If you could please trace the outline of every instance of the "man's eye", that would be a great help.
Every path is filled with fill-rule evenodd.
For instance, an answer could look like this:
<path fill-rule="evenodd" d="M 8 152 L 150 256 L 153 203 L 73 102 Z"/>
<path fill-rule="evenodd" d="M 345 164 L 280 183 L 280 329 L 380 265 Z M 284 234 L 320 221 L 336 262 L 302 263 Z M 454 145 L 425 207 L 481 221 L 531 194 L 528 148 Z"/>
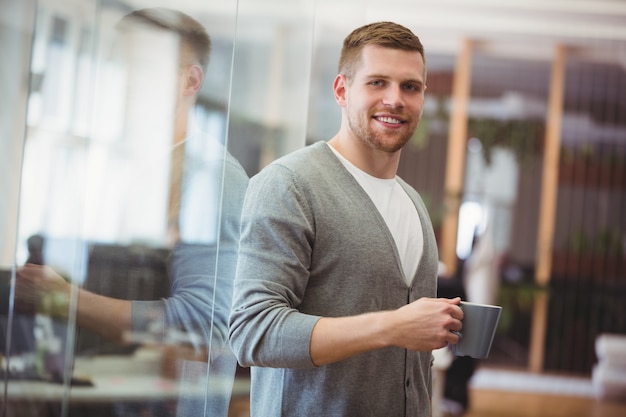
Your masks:
<path fill-rule="evenodd" d="M 420 92 L 421 90 L 421 86 L 413 84 L 408 84 L 404 86 L 404 89 L 407 91 L 416 92 Z"/>
<path fill-rule="evenodd" d="M 381 80 L 375 80 L 370 82 L 370 85 L 375 86 L 381 86 L 383 85 L 383 81 Z"/>

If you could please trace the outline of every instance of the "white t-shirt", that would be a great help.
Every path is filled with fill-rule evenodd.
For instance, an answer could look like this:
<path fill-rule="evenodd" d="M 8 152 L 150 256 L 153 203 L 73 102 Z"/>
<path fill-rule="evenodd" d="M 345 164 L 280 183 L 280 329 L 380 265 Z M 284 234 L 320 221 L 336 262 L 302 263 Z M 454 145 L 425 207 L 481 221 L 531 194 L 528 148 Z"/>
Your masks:
<path fill-rule="evenodd" d="M 419 215 L 415 206 L 410 198 L 396 179 L 383 179 L 372 176 L 358 168 L 345 158 L 330 145 L 331 149 L 366 192 L 377 208 L 385 221 L 394 239 L 401 261 L 406 282 L 409 286 L 417 270 L 423 251 L 423 235 Z"/>

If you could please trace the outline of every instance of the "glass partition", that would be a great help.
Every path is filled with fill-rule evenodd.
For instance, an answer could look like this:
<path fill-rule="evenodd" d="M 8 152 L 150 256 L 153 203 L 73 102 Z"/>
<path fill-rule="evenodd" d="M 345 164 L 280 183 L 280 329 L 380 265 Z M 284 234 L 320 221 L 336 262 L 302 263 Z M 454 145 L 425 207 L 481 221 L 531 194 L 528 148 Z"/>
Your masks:
<path fill-rule="evenodd" d="M 238 243 L 239 213 L 248 178 L 271 160 L 305 144 L 307 94 L 313 31 L 314 2 L 284 2 L 285 14 L 259 19 L 258 2 L 229 0 L 220 2 L 184 1 L 174 10 L 161 8 L 167 1 L 6 1 L 2 6 L 2 46 L 13 66 L 2 65 L 3 110 L 0 126 L 7 140 L 2 140 L 2 196 L 0 207 L 3 326 L 2 354 L 3 415 L 19 416 L 236 415 L 236 398 L 247 398 L 248 380 L 228 348 L 227 329 Z"/>

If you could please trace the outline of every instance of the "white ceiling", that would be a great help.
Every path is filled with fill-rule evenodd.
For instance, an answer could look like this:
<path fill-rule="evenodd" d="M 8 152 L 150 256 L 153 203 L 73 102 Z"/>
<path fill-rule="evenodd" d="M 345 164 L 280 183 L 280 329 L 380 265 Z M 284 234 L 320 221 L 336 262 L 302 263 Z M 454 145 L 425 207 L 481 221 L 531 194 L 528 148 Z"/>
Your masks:
<path fill-rule="evenodd" d="M 336 43 L 337 36 L 344 36 L 353 28 L 367 22 L 381 20 L 392 20 L 410 27 L 420 37 L 430 52 L 455 53 L 464 37 L 478 40 L 482 48 L 492 54 L 532 59 L 551 60 L 556 42 L 574 47 L 587 55 L 603 60 L 619 61 L 626 69 L 626 1 L 620 0 L 328 0 L 177 0 L 174 7 L 172 0 L 130 0 L 133 7 L 147 7 L 162 4 L 207 17 L 212 23 L 211 31 L 233 31 L 235 13 L 238 20 L 238 36 L 250 37 L 269 36 L 276 27 L 299 26 L 314 19 L 318 38 L 322 41 L 326 35 Z"/>

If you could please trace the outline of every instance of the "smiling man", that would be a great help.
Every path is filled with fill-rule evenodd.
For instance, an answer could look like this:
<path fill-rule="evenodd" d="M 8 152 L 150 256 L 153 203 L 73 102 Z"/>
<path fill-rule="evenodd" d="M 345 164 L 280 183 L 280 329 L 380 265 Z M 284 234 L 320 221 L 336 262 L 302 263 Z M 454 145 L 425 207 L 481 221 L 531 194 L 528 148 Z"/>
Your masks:
<path fill-rule="evenodd" d="M 461 330 L 460 299 L 436 299 L 437 247 L 427 210 L 417 192 L 396 175 L 402 149 L 414 132 L 421 117 L 426 86 L 426 68 L 422 43 L 409 29 L 387 21 L 359 27 L 345 38 L 333 91 L 343 116 L 338 134 L 327 142 L 319 142 L 275 161 L 252 179 L 244 203 L 240 248 L 230 328 L 230 342 L 241 365 L 252 366 L 251 416 L 431 416 L 431 351 L 459 341 L 452 331 Z"/>

